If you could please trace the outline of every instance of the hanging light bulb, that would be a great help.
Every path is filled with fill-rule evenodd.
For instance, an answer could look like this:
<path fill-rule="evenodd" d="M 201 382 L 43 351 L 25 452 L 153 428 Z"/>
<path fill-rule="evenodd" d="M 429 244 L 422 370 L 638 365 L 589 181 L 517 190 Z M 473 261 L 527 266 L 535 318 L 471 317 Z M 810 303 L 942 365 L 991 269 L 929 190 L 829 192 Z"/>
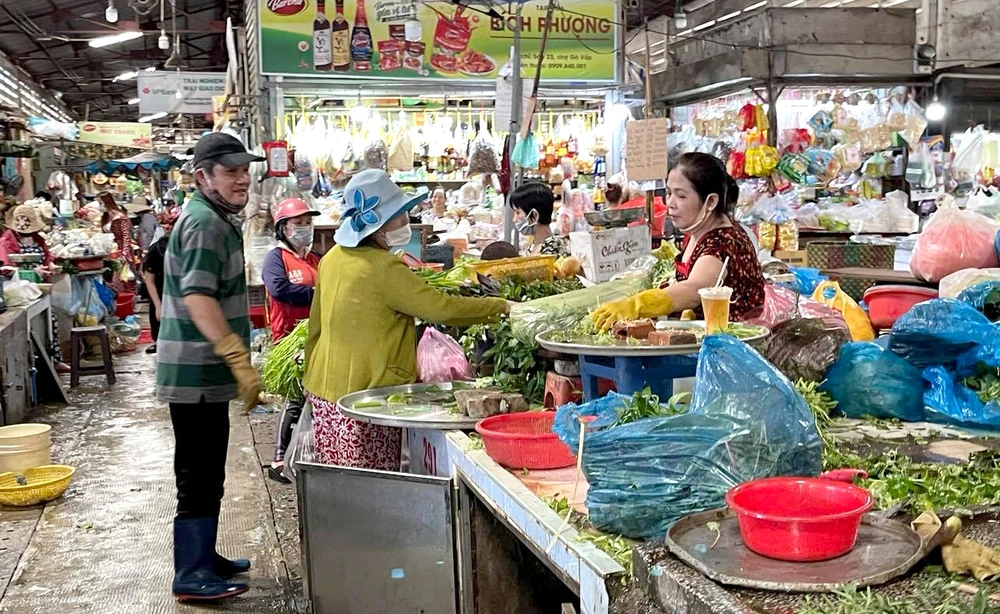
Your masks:
<path fill-rule="evenodd" d="M 675 14 L 674 19 L 674 23 L 675 27 L 679 30 L 683 30 L 687 28 L 688 24 L 688 20 L 686 12 L 682 10 L 678 10 Z"/>
<path fill-rule="evenodd" d="M 159 49 L 165 51 L 170 48 L 170 40 L 164 28 L 161 31 L 157 41 L 157 45 Z"/>
<path fill-rule="evenodd" d="M 114 0 L 109 0 L 107 10 L 106 8 L 105 15 L 106 21 L 110 23 L 116 23 L 118 20 L 118 12 L 114 4 Z"/>
<path fill-rule="evenodd" d="M 184 95 L 181 89 L 177 89 L 175 93 L 175 99 L 179 100 L 183 100 Z"/>
<path fill-rule="evenodd" d="M 927 107 L 925 114 L 926 120 L 933 122 L 938 122 L 943 120 L 947 114 L 947 107 L 942 103 L 940 101 L 937 94 L 935 94 L 931 103 Z"/>

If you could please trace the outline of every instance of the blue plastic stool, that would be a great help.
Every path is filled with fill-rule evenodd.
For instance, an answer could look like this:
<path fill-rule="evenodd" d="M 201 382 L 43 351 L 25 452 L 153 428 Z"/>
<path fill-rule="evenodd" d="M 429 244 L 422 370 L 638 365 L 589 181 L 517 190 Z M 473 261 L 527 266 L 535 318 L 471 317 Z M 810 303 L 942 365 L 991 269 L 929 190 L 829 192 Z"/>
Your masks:
<path fill-rule="evenodd" d="M 673 380 L 694 377 L 697 369 L 698 358 L 696 354 L 647 357 L 626 357 L 580 356 L 579 360 L 585 402 L 600 398 L 598 382 L 601 378 L 613 381 L 619 394 L 628 395 L 638 392 L 649 386 L 652 392 L 665 401 L 673 395 Z"/>

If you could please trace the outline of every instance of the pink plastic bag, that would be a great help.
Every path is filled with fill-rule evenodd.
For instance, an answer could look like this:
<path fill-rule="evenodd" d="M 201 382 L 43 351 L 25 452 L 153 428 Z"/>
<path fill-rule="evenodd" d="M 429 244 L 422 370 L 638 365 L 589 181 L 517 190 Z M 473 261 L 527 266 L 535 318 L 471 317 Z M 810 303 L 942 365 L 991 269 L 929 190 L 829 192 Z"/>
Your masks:
<path fill-rule="evenodd" d="M 417 349 L 417 366 L 419 380 L 424 383 L 442 383 L 451 381 L 472 379 L 473 375 L 471 366 L 458 343 L 449 336 L 429 326 L 425 331 Z"/>
<path fill-rule="evenodd" d="M 919 237 L 916 242 L 910 263 L 910 271 L 917 277 L 924 280 L 934 282 L 963 269 L 984 269 L 1000 267 L 994 243 L 1000 225 L 981 214 L 961 210 L 953 206 L 946 206 L 938 210 Z"/>
<path fill-rule="evenodd" d="M 767 284 L 765 288 L 765 297 L 762 313 L 756 317 L 745 321 L 749 324 L 760 325 L 771 328 L 780 323 L 795 318 L 796 293 L 788 288 Z M 827 327 L 839 328 L 847 332 L 849 329 L 841 313 L 830 307 L 805 296 L 798 296 L 798 312 L 801 317 L 821 319 Z"/>

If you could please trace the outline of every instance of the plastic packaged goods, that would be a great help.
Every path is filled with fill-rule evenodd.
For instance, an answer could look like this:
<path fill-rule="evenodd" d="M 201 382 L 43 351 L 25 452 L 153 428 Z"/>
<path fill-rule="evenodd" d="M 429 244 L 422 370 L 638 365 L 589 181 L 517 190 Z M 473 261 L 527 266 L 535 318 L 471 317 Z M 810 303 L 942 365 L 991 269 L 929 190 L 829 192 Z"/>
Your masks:
<path fill-rule="evenodd" d="M 461 347 L 454 339 L 432 327 L 428 327 L 424 332 L 417 348 L 417 366 L 419 381 L 425 383 L 441 383 L 462 380 L 473 379 L 473 370 Z"/>
<path fill-rule="evenodd" d="M 844 317 L 854 341 L 870 341 L 875 339 L 875 334 L 867 314 L 856 302 L 841 289 L 839 283 L 832 281 L 828 281 L 818 284 L 812 296 L 813 300 L 824 304 L 840 312 Z"/>
<path fill-rule="evenodd" d="M 849 418 L 861 418 L 867 416 L 886 419 L 896 418 L 907 421 L 920 421 L 924 419 L 923 402 L 924 385 L 920 371 L 892 352 L 874 343 L 848 343 L 841 348 L 839 357 L 826 374 L 826 381 L 821 388 L 829 392 L 838 405 L 838 409 Z"/>
<path fill-rule="evenodd" d="M 923 377 L 928 386 L 923 398 L 927 419 L 936 422 L 976 428 L 1000 429 L 1000 405 L 996 399 L 991 399 L 985 402 L 972 390 L 966 386 L 944 367 L 932 367 L 924 370 Z"/>
<path fill-rule="evenodd" d="M 964 211 L 949 203 L 938 209 L 917 240 L 910 263 L 910 270 L 916 277 L 929 281 L 938 281 L 951 274 L 964 269 L 984 269 L 1000 267 L 1000 262 L 995 247 L 995 242 L 1000 225 L 991 219 L 974 212 Z"/>
<path fill-rule="evenodd" d="M 579 419 L 593 415 L 584 439 L 583 470 L 590 486 L 586 500 L 590 518 L 597 528 L 634 538 L 661 538 L 671 523 L 680 517 L 724 505 L 725 493 L 735 485 L 752 479 L 778 475 L 814 475 L 819 472 L 821 444 L 810 409 L 789 381 L 748 345 L 723 334 L 704 339 L 690 409 L 684 414 L 658 418 L 646 418 L 615 427 L 629 398 L 613 394 L 584 405 L 568 404 L 558 410 L 553 431 L 573 450 L 579 445 Z"/>

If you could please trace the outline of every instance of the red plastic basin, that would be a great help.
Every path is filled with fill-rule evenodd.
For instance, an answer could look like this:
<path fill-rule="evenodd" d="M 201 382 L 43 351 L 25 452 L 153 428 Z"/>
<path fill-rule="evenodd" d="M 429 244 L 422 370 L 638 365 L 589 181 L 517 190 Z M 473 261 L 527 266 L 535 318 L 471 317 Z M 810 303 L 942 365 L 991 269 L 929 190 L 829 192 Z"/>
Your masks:
<path fill-rule="evenodd" d="M 552 431 L 555 416 L 555 412 L 525 412 L 519 413 L 498 415 L 479 421 L 475 428 L 482 438 L 486 453 L 502 466 L 514 469 L 553 469 L 573 466 L 576 462 L 575 456 L 570 450 Z"/>
<path fill-rule="evenodd" d="M 866 490 L 852 485 L 827 479 L 796 477 L 777 477 L 751 481 L 735 487 L 727 493 L 726 502 L 736 513 L 744 544 L 751 550 L 763 556 L 784 561 L 818 561 L 831 559 L 847 553 L 854 547 L 862 516 L 874 506 L 873 498 Z"/>
<path fill-rule="evenodd" d="M 938 292 L 934 290 L 915 286 L 899 285 L 874 286 L 865 292 L 864 299 L 869 309 L 869 316 L 873 326 L 877 329 L 890 329 L 897 320 L 915 305 L 938 297 Z"/>

